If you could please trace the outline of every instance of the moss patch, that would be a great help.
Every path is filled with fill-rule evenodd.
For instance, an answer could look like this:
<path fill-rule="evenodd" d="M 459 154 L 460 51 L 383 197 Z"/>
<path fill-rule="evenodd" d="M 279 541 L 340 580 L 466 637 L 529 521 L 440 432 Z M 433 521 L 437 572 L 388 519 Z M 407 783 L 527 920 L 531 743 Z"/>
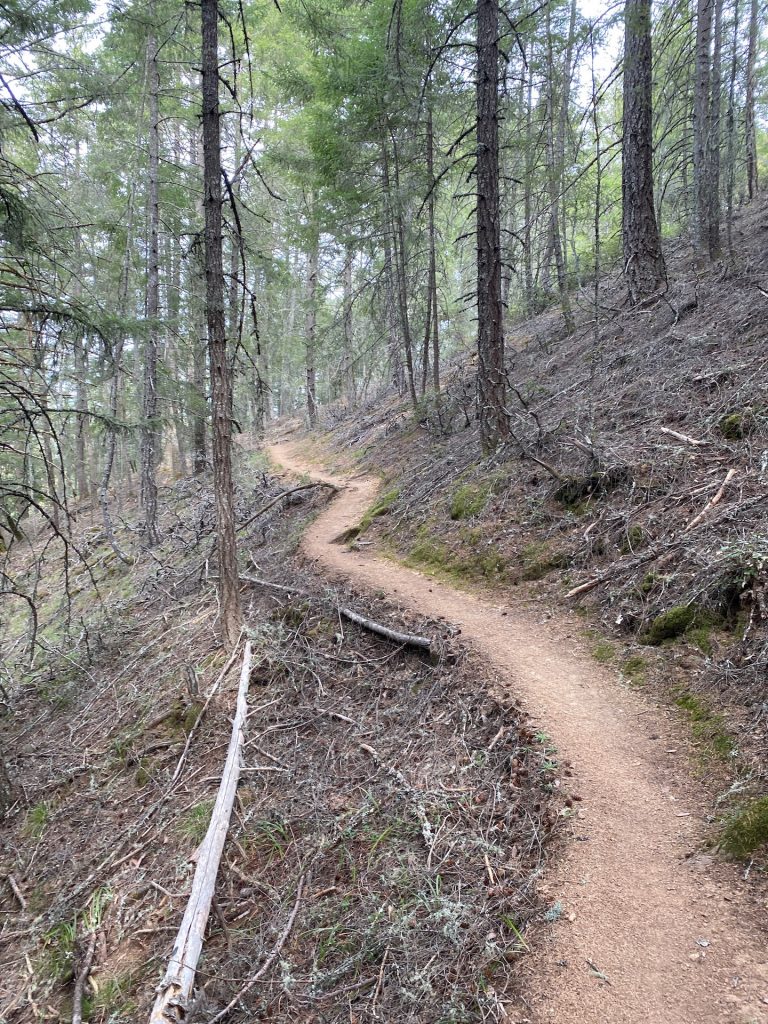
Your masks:
<path fill-rule="evenodd" d="M 741 440 L 753 433 L 756 426 L 754 416 L 751 409 L 744 409 L 732 412 L 722 417 L 718 423 L 718 430 L 725 440 Z"/>
<path fill-rule="evenodd" d="M 714 712 L 702 698 L 687 691 L 678 695 L 675 702 L 688 715 L 694 740 L 702 746 L 706 761 L 712 758 L 727 760 L 734 751 L 734 743 L 726 728 L 723 716 Z"/>
<path fill-rule="evenodd" d="M 569 562 L 565 552 L 554 550 L 548 544 L 537 542 L 525 545 L 521 551 L 522 579 L 528 581 L 540 580 L 555 569 L 565 568 Z"/>
<path fill-rule="evenodd" d="M 622 673 L 626 676 L 631 685 L 639 686 L 644 683 L 647 669 L 647 663 L 643 657 L 636 655 L 627 659 L 623 664 L 621 668 Z"/>
<path fill-rule="evenodd" d="M 615 657 L 616 652 L 612 644 L 607 641 L 600 641 L 593 646 L 591 653 L 594 659 L 603 664 L 611 662 Z"/>
<path fill-rule="evenodd" d="M 728 856 L 741 859 L 748 857 L 760 847 L 768 844 L 768 795 L 751 800 L 745 804 L 726 821 L 721 831 L 718 844 L 719 849 Z"/>
<path fill-rule="evenodd" d="M 696 618 L 696 608 L 691 605 L 683 605 L 673 607 L 657 616 L 652 623 L 644 638 L 645 642 L 654 646 L 660 645 L 664 640 L 676 638 L 682 635 L 693 626 Z"/>
<path fill-rule="evenodd" d="M 339 540 L 346 543 L 363 535 L 370 527 L 375 519 L 388 514 L 399 496 L 399 489 L 393 489 L 377 498 L 376 502 L 365 512 L 359 524 L 348 529 Z"/>
<path fill-rule="evenodd" d="M 480 514 L 486 506 L 490 493 L 490 486 L 466 484 L 458 488 L 451 499 L 450 516 L 451 520 L 459 520 L 472 518 Z"/>

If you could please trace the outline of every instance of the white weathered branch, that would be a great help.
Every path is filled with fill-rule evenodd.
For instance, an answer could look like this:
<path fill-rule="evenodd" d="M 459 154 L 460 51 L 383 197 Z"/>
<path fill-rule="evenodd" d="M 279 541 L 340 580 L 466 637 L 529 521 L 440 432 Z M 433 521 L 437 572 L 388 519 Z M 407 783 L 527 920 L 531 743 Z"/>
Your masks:
<path fill-rule="evenodd" d="M 229 746 L 219 789 L 206 835 L 198 851 L 197 863 L 187 907 L 172 950 L 167 970 L 158 988 L 149 1024 L 166 1024 L 185 1020 L 193 988 L 197 965 L 202 948 L 205 930 L 214 893 L 219 866 L 228 830 L 240 773 L 245 721 L 247 716 L 247 697 L 251 671 L 252 649 L 250 641 L 246 643 L 238 692 L 236 709 Z"/>

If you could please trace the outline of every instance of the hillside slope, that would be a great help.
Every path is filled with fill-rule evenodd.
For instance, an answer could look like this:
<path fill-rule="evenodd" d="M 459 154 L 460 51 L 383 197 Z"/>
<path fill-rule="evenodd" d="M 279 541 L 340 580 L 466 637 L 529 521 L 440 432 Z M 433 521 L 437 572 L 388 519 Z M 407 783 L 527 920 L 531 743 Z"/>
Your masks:
<path fill-rule="evenodd" d="M 620 280 L 603 283 L 598 330 L 587 294 L 581 295 L 579 325 L 572 337 L 563 337 L 560 314 L 551 312 L 509 329 L 512 439 L 490 459 L 481 459 L 473 408 L 473 357 L 456 361 L 446 372 L 440 398 L 424 397 L 415 417 L 405 401 L 388 393 L 347 415 L 338 412 L 325 437 L 303 442 L 304 456 L 328 456 L 381 476 L 383 496 L 365 518 L 355 543 L 376 543 L 413 566 L 467 586 L 490 586 L 500 599 L 530 602 L 545 612 L 559 608 L 574 616 L 573 643 L 589 649 L 597 661 L 612 664 L 630 685 L 651 690 L 690 721 L 700 765 L 727 789 L 737 777 L 736 793 L 718 805 L 718 813 L 744 808 L 746 797 L 764 797 L 768 749 L 767 678 L 768 668 L 768 533 L 764 524 L 768 494 L 768 204 L 763 200 L 745 208 L 738 217 L 735 258 L 703 272 L 694 268 L 681 242 L 670 252 L 670 289 L 662 298 L 635 309 L 623 308 Z M 768 801 L 748 805 L 758 820 L 752 849 L 768 838 Z"/>

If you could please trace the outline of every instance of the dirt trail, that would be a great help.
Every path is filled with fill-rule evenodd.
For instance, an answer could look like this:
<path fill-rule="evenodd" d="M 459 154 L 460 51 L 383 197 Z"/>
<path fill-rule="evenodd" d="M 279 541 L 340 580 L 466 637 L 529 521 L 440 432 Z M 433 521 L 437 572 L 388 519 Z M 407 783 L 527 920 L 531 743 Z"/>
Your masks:
<path fill-rule="evenodd" d="M 303 543 L 304 554 L 322 564 L 326 573 L 383 592 L 404 608 L 450 621 L 496 667 L 502 684 L 523 700 L 532 718 L 551 736 L 561 757 L 575 764 L 583 810 L 556 875 L 545 882 L 551 901 L 560 900 L 564 911 L 536 958 L 528 961 L 532 1020 L 566 1024 L 746 1024 L 768 1022 L 768 958 L 764 932 L 745 893 L 734 890 L 733 875 L 706 857 L 690 857 L 701 843 L 701 795 L 696 782 L 686 778 L 686 760 L 674 730 L 663 713 L 620 685 L 616 677 L 579 653 L 562 626 L 538 623 L 527 613 L 498 606 L 366 552 L 351 551 L 334 540 L 371 506 L 380 482 L 371 478 L 340 479 L 315 471 L 289 443 L 272 445 L 271 458 L 284 469 L 334 483 L 344 489 L 308 530 Z M 599 979 L 590 964 L 606 976 L 608 983 Z"/>

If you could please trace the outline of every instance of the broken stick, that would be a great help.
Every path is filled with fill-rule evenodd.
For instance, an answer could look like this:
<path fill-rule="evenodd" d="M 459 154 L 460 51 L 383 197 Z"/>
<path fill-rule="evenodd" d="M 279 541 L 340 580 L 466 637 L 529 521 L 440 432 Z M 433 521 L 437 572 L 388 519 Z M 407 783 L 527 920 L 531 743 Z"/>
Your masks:
<path fill-rule="evenodd" d="M 736 469 L 729 469 L 723 482 L 717 492 L 704 507 L 684 528 L 684 532 L 688 532 L 702 520 L 709 510 L 719 504 L 731 479 L 736 475 Z"/>
<path fill-rule="evenodd" d="M 148 1024 L 168 1024 L 186 1019 L 214 892 L 220 862 L 228 830 L 240 773 L 245 721 L 247 716 L 247 697 L 251 672 L 252 648 L 249 640 L 245 646 L 235 714 L 229 746 L 220 785 L 207 832 L 198 852 L 197 863 L 187 906 L 171 954 L 166 972 L 157 990 L 157 995 Z"/>

